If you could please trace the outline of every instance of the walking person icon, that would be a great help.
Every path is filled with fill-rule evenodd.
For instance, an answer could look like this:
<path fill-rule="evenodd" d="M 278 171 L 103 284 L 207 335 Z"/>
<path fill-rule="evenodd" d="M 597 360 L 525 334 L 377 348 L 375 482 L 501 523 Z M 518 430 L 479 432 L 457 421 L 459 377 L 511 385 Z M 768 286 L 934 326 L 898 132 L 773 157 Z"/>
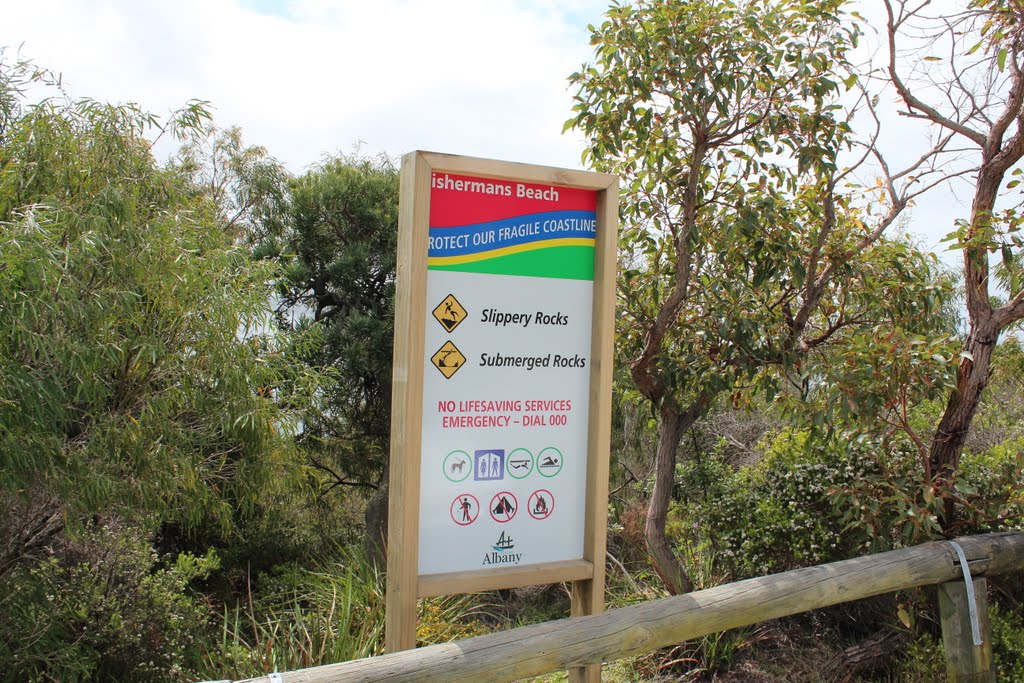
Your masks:
<path fill-rule="evenodd" d="M 457 495 L 450 505 L 450 516 L 453 522 L 460 526 L 468 526 L 474 523 L 479 516 L 480 508 L 479 502 L 473 494 L 464 493 Z"/>

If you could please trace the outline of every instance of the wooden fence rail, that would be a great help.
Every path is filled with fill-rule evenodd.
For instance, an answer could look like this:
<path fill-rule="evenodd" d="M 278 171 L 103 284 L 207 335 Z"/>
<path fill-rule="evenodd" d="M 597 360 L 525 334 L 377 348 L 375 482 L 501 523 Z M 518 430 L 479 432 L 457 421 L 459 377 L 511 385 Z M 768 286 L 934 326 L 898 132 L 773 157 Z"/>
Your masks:
<path fill-rule="evenodd" d="M 655 600 L 591 616 L 563 619 L 440 645 L 251 679 L 249 683 L 340 683 L 357 682 L 418 683 L 463 681 L 502 682 L 637 655 L 712 633 L 847 602 L 916 587 L 944 584 L 943 621 L 947 657 L 959 660 L 952 681 L 991 681 L 991 673 L 974 671 L 988 667 L 984 650 L 970 643 L 971 634 L 964 601 L 965 583 L 956 548 L 949 542 L 933 543 L 741 581 L 697 592 Z M 972 577 L 982 577 L 1024 569 L 1024 533 L 1002 533 L 959 538 L 954 541 L 963 549 Z M 984 578 L 974 582 L 978 592 L 980 616 L 984 620 Z"/>

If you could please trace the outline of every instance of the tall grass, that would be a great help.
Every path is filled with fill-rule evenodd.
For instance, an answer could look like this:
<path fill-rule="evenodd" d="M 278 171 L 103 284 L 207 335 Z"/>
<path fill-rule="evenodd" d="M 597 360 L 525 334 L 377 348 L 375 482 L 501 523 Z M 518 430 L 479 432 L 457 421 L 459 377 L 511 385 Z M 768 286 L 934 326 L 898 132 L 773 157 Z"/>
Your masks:
<path fill-rule="evenodd" d="M 320 665 L 378 654 L 383 651 L 384 598 L 384 579 L 382 573 L 363 556 L 347 552 L 343 559 L 321 566 L 314 571 L 291 567 L 272 579 L 264 579 L 256 597 L 225 607 L 218 625 L 218 637 L 204 653 L 202 676 L 209 678 L 241 678 Z"/>
<path fill-rule="evenodd" d="M 225 606 L 218 623 L 217 636 L 204 651 L 200 676 L 206 679 L 245 678 L 339 662 L 382 654 L 384 647 L 385 596 L 385 577 L 375 564 L 358 552 L 342 551 L 342 560 L 324 564 L 314 570 L 290 568 L 270 579 L 261 580 L 259 590 L 234 606 Z M 448 596 L 421 601 L 418 640 L 429 644 L 477 635 L 487 629 L 479 619 L 488 619 L 487 605 L 481 603 L 478 596 Z"/>

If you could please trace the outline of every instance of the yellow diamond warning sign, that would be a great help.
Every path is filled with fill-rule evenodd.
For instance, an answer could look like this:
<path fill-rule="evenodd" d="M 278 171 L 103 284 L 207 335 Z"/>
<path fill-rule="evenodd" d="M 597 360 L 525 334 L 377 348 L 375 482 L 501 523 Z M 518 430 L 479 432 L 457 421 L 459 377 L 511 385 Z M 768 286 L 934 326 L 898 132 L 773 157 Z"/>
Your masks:
<path fill-rule="evenodd" d="M 445 329 L 450 333 L 467 317 L 468 313 L 458 300 L 451 293 L 433 310 L 432 314 Z"/>
<path fill-rule="evenodd" d="M 446 378 L 450 378 L 466 363 L 466 358 L 451 341 L 447 341 L 431 358 L 431 361 Z"/>

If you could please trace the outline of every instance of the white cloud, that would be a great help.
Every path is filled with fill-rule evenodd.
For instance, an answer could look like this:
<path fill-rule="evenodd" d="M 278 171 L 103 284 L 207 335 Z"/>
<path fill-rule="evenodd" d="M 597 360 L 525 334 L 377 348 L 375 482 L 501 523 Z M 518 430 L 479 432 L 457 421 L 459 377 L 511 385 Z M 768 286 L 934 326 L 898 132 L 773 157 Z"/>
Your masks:
<path fill-rule="evenodd" d="M 607 4 L 602 0 L 445 1 L 379 0 L 371 3 L 340 0 L 180 0 L 170 3 L 135 0 L 37 0 L 31 3 L 11 3 L 0 26 L 0 45 L 16 47 L 39 64 L 62 72 L 72 94 L 116 101 L 134 101 L 162 113 L 194 97 L 212 101 L 219 125 L 241 124 L 250 142 L 263 145 L 297 172 L 325 153 L 348 151 L 361 140 L 365 151 L 397 155 L 415 148 L 577 167 L 580 138 L 559 134 L 572 105 L 565 78 L 590 56 L 586 24 L 598 21 Z"/>
<path fill-rule="evenodd" d="M 0 46 L 19 47 L 39 65 L 62 71 L 71 94 L 118 102 L 132 100 L 157 113 L 165 113 L 192 98 L 211 100 L 218 125 L 241 125 L 249 142 L 262 145 L 297 173 L 327 154 L 350 151 L 361 142 L 363 152 L 396 155 L 419 149 L 577 168 L 583 139 L 577 134 L 561 135 L 562 123 L 570 116 L 572 102 L 566 77 L 592 56 L 587 23 L 599 23 L 610 0 L 178 0 L 172 3 L 155 0 L 7 0 L 0 16 Z M 933 194 L 914 209 L 914 228 L 931 248 L 950 227 L 950 200 Z M 921 133 L 902 126 L 893 148 L 912 154 Z"/>

